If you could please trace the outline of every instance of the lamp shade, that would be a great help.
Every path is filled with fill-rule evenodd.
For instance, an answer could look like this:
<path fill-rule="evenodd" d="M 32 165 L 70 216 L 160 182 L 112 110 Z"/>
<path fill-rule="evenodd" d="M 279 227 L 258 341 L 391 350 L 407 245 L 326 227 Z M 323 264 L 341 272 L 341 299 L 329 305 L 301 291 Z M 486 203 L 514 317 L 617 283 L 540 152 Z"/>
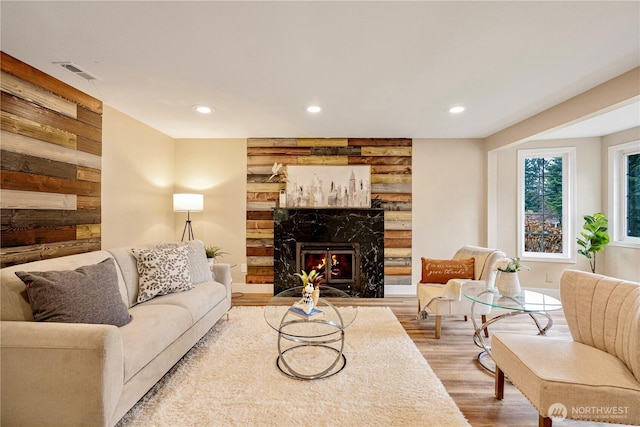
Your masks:
<path fill-rule="evenodd" d="M 191 212 L 198 212 L 203 211 L 204 205 L 204 198 L 202 194 L 186 193 L 178 193 L 173 195 L 173 210 L 176 212 L 190 211 Z"/>

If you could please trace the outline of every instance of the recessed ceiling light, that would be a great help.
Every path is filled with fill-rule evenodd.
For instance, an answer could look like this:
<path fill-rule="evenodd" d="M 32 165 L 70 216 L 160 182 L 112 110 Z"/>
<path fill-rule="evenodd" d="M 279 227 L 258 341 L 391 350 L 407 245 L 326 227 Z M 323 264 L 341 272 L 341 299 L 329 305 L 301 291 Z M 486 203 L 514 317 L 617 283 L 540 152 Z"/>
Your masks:
<path fill-rule="evenodd" d="M 204 114 L 208 114 L 214 111 L 215 110 L 211 107 L 204 105 L 197 105 L 193 107 L 197 112 Z"/>
<path fill-rule="evenodd" d="M 306 110 L 311 113 L 317 113 L 321 111 L 321 107 L 317 106 L 308 106 Z"/>
<path fill-rule="evenodd" d="M 449 109 L 450 114 L 451 113 L 455 114 L 462 113 L 464 110 L 465 112 L 465 107 L 461 106 L 454 106 Z"/>

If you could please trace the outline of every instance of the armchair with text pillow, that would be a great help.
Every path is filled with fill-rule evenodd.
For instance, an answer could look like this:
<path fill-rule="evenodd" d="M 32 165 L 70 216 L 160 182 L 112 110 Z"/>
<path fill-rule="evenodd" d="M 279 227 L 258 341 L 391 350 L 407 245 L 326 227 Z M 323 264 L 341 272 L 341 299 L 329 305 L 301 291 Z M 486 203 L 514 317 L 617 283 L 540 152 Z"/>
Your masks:
<path fill-rule="evenodd" d="M 441 335 L 441 316 L 469 316 L 471 309 L 471 301 L 463 296 L 463 287 L 478 286 L 485 288 L 492 287 L 495 280 L 495 273 L 492 269 L 493 264 L 498 260 L 507 257 L 505 253 L 499 250 L 468 245 L 459 249 L 450 260 L 422 258 L 422 276 L 417 288 L 419 318 L 423 319 L 430 315 L 436 316 L 435 335 L 438 340 Z M 483 306 L 478 309 L 476 314 L 481 314 L 484 322 L 491 308 L 490 306 Z"/>

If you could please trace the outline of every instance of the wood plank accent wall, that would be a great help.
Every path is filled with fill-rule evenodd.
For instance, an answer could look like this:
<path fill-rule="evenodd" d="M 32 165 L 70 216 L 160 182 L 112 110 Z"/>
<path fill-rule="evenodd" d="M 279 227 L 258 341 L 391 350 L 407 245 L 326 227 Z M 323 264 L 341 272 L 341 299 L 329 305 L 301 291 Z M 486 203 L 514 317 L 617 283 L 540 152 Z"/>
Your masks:
<path fill-rule="evenodd" d="M 274 162 L 290 165 L 371 165 L 372 199 L 379 198 L 385 211 L 385 285 L 411 285 L 412 225 L 412 140 L 403 138 L 391 139 L 363 138 L 310 138 L 300 139 L 292 138 L 282 139 L 252 138 L 247 140 L 247 207 L 246 226 L 247 284 L 273 284 L 273 238 L 273 212 L 280 189 L 285 187 L 284 176 L 269 180 Z"/>
<path fill-rule="evenodd" d="M 1 216 L 0 263 L 2 267 L 37 260 L 97 250 L 101 249 L 101 196 L 102 102 L 0 51 L 1 58 L 0 159 L 0 212 Z"/>

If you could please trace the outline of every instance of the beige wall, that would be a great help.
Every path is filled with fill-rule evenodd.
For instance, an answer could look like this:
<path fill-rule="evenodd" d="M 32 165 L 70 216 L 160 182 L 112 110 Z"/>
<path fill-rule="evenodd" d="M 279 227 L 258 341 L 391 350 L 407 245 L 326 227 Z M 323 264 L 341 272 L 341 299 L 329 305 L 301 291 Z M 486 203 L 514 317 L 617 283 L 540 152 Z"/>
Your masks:
<path fill-rule="evenodd" d="M 238 283 L 244 281 L 244 276 L 241 272 L 241 265 L 246 262 L 245 245 L 246 225 L 246 173 L 247 145 L 245 139 L 178 139 L 175 143 L 175 192 L 204 193 L 204 212 L 191 214 L 194 237 L 204 241 L 207 246 L 211 245 L 220 246 L 228 253 L 217 261 L 236 265 L 232 270 L 233 282 Z M 173 217 L 173 239 L 180 240 L 186 219 L 186 213 L 175 213 Z"/>
<path fill-rule="evenodd" d="M 413 151 L 413 198 L 414 208 L 413 267 L 414 283 L 420 279 L 420 256 L 450 258 L 457 248 L 465 244 L 485 244 L 485 211 L 484 150 L 481 140 L 414 140 Z M 236 264 L 232 271 L 235 285 L 242 285 L 241 265 L 246 262 L 244 247 L 245 238 L 246 150 L 246 141 L 242 139 L 218 140 L 181 139 L 176 141 L 176 192 L 185 191 L 202 192 L 205 196 L 205 212 L 192 214 L 192 221 L 195 237 L 204 240 L 206 244 L 222 246 L 229 254 L 220 259 L 221 262 Z M 179 239 L 183 229 L 186 214 L 175 213 L 174 238 Z M 414 293 L 416 288 L 398 287 L 387 287 L 386 295 Z M 456 168 L 451 167 L 451 160 L 455 158 Z M 253 286 L 261 290 L 265 287 Z"/>
<path fill-rule="evenodd" d="M 174 183 L 174 144 L 173 139 L 105 105 L 103 116 L 102 205 L 102 249 L 169 240 L 173 236 L 172 196 Z"/>
<path fill-rule="evenodd" d="M 185 140 L 175 140 L 112 108 L 105 106 L 103 119 L 102 224 L 102 249 L 141 244 L 180 240 L 186 218 L 186 213 L 173 213 L 172 208 L 172 196 L 174 192 L 197 192 L 205 195 L 205 212 L 191 214 L 195 237 L 204 241 L 208 245 L 222 246 L 228 254 L 218 261 L 238 265 L 232 271 L 235 283 L 241 279 L 240 264 L 246 262 L 245 249 L 246 139 Z"/>
<path fill-rule="evenodd" d="M 420 279 L 420 256 L 450 258 L 457 248 L 465 244 L 485 244 L 485 209 L 484 150 L 481 140 L 414 140 L 413 151 L 413 198 L 414 208 L 413 267 L 414 283 Z M 218 140 L 203 140 L 184 139 L 176 141 L 176 191 L 202 192 L 205 196 L 205 212 L 192 214 L 195 237 L 204 240 L 206 244 L 221 245 L 228 253 L 219 261 L 238 265 L 232 270 L 235 284 L 242 284 L 243 277 L 240 267 L 247 260 L 244 252 L 245 230 L 246 141 L 242 139 Z M 185 214 L 175 213 L 174 238 L 179 239 L 184 226 Z M 395 288 L 387 287 L 386 295 L 399 294 L 415 293 L 415 285 L 409 289 L 405 286 Z M 451 160 L 455 158 L 456 168 L 451 167 Z"/>
<path fill-rule="evenodd" d="M 640 66 L 624 74 L 518 123 L 487 137 L 485 141 L 488 152 L 488 221 L 487 225 L 489 246 L 500 247 L 513 257 L 516 252 L 516 233 L 515 188 L 516 149 L 526 147 L 533 148 L 560 145 L 577 147 L 578 187 L 576 222 L 576 233 L 583 225 L 582 215 L 601 211 L 606 213 L 608 201 L 606 154 L 607 145 L 623 143 L 637 138 L 640 132 L 636 129 L 596 139 L 553 141 L 526 141 L 544 132 L 578 122 L 637 100 L 640 95 L 638 80 L 640 76 Z M 623 279 L 639 281 L 640 277 L 640 248 L 619 247 L 608 245 L 599 260 L 598 272 Z M 586 258 L 576 254 L 576 263 L 531 263 L 533 268 L 530 272 L 522 272 L 520 276 L 524 286 L 555 289 L 559 288 L 559 278 L 564 267 L 590 271 Z"/>
<path fill-rule="evenodd" d="M 412 291 L 415 292 L 415 284 L 420 280 L 421 270 L 421 257 L 450 259 L 458 248 L 467 244 L 486 245 L 486 192 L 485 149 L 482 141 L 475 139 L 413 139 L 413 237 L 412 248 L 413 284 Z"/>
<path fill-rule="evenodd" d="M 626 247 L 615 243 L 611 243 L 605 247 L 603 254 L 604 262 L 604 274 L 618 277 L 634 281 L 640 282 L 640 248 L 634 247 Z M 602 155 L 603 201 L 603 210 L 611 219 L 611 212 L 609 212 L 608 193 L 608 159 L 607 157 L 608 147 L 634 141 L 640 141 L 640 126 L 632 129 L 610 135 L 603 138 L 602 151 Z"/>
<path fill-rule="evenodd" d="M 495 190 L 496 216 L 495 245 L 507 253 L 509 257 L 517 257 L 517 223 L 518 217 L 517 194 L 517 151 L 522 149 L 576 147 L 576 168 L 577 180 L 576 184 L 577 204 L 574 216 L 575 223 L 574 234 L 582 227 L 582 215 L 602 211 L 600 159 L 601 147 L 600 138 L 581 138 L 577 139 L 534 141 L 521 144 L 516 147 L 502 150 L 497 153 L 496 169 L 497 179 Z M 576 262 L 553 262 L 527 261 L 523 262 L 530 270 L 522 270 L 519 274 L 522 285 L 531 288 L 545 288 L 558 289 L 560 276 L 563 270 L 568 268 L 589 271 L 588 259 L 573 252 Z M 601 259 L 598 271 L 604 271 Z"/>
<path fill-rule="evenodd" d="M 105 105 L 103 120 L 102 246 L 106 248 L 180 239 L 187 214 L 172 212 L 172 193 L 177 192 L 202 192 L 205 196 L 205 212 L 192 214 L 195 237 L 210 245 L 222 246 L 228 253 L 219 261 L 237 265 L 232 271 L 235 283 L 242 283 L 241 265 L 246 262 L 245 247 L 246 139 L 173 139 Z M 576 228 L 582 227 L 582 215 L 605 210 L 607 205 L 606 172 L 606 147 L 639 138 L 640 130 L 636 129 L 602 138 L 554 141 L 530 141 L 521 145 L 505 144 L 502 150 L 485 151 L 492 146 L 490 139 L 414 139 L 413 144 L 413 284 L 420 279 L 420 257 L 448 258 L 463 244 L 489 245 L 504 250 L 511 256 L 516 256 L 516 149 L 564 146 L 577 146 L 578 202 Z M 640 249 L 609 245 L 602 256 L 599 270 L 605 274 L 640 281 Z M 523 286 L 556 289 L 563 268 L 589 269 L 586 259 L 576 255 L 576 263 L 527 263 L 533 270 L 520 273 Z M 413 293 L 413 286 L 387 290 L 387 295 Z"/>

